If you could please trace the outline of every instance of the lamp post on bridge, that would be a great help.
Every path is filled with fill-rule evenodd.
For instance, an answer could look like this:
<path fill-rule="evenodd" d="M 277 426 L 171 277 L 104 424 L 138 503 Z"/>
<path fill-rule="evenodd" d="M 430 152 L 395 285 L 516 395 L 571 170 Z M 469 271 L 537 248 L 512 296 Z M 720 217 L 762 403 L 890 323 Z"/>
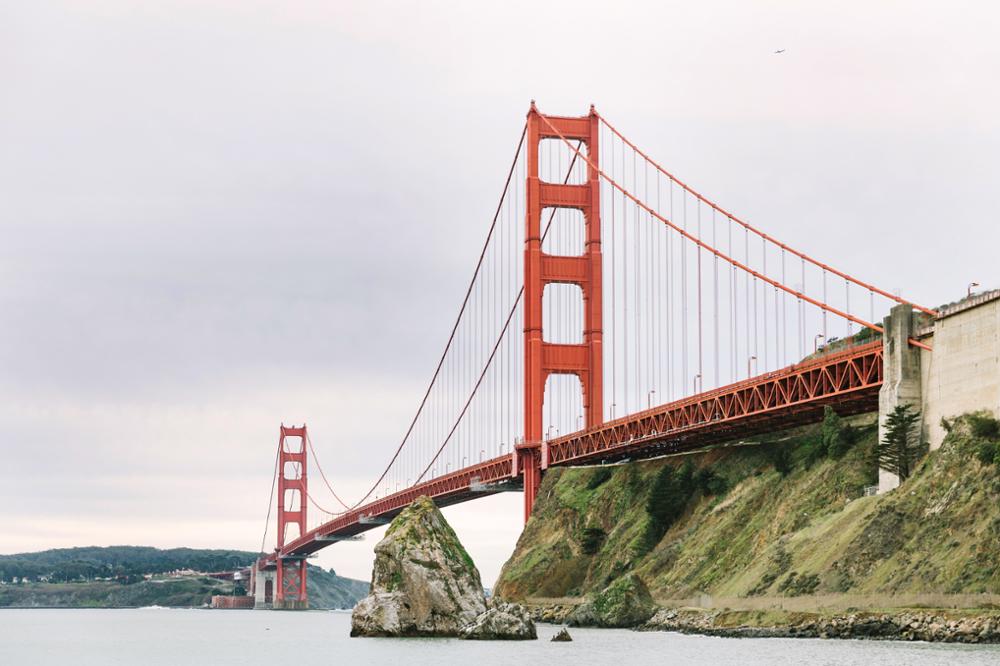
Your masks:
<path fill-rule="evenodd" d="M 747 364 L 747 376 L 748 380 L 751 376 L 751 367 L 752 363 L 756 362 L 757 358 L 755 355 L 751 355 L 748 359 Z"/>
<path fill-rule="evenodd" d="M 696 394 L 700 392 L 699 387 L 702 376 L 700 373 L 694 376 L 693 381 L 693 394 Z"/>
<path fill-rule="evenodd" d="M 651 389 L 647 394 L 647 409 L 651 409 L 652 399 L 652 395 L 656 393 L 656 389 Z"/>
<path fill-rule="evenodd" d="M 974 281 L 974 282 L 969 283 L 968 287 L 967 288 L 967 298 L 972 296 L 973 289 L 980 286 L 980 283 Z"/>
<path fill-rule="evenodd" d="M 819 339 L 824 339 L 825 342 L 825 336 L 821 333 L 819 333 L 814 336 L 814 354 L 818 353 L 818 343 Z"/>
<path fill-rule="evenodd" d="M 480 462 L 482 463 L 484 460 L 485 450 L 482 450 L 481 448 L 480 455 Z"/>

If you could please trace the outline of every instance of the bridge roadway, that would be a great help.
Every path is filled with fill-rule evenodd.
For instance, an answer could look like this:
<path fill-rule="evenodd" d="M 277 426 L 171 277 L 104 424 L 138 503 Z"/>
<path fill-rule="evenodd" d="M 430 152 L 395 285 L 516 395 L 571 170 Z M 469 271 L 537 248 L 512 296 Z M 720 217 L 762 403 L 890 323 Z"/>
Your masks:
<path fill-rule="evenodd" d="M 550 440 L 543 444 L 543 467 L 587 465 L 632 460 L 695 449 L 714 442 L 723 442 L 820 420 L 825 406 L 835 406 L 840 416 L 876 411 L 883 374 L 883 348 L 880 340 L 819 356 L 775 371 L 610 421 L 605 424 Z M 453 505 L 519 486 L 521 477 L 512 452 L 416 485 L 354 509 L 310 531 L 286 545 L 279 556 L 298 558 L 315 552 L 335 542 L 361 533 L 389 521 L 420 495 L 430 495 L 439 506 Z M 271 565 L 279 554 L 273 552 L 264 561 Z"/>

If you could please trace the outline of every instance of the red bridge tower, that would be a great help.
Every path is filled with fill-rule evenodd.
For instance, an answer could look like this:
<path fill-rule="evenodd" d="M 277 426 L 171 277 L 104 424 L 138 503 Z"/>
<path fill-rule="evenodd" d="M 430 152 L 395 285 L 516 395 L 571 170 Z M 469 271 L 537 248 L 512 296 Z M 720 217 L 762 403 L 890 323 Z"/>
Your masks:
<path fill-rule="evenodd" d="M 282 550 L 286 542 L 288 526 L 294 525 L 298 532 L 293 539 L 306 533 L 307 500 L 306 425 L 299 427 L 281 426 L 279 448 L 277 536 L 276 585 L 274 608 L 291 609 L 308 609 L 308 600 L 306 587 L 307 575 L 307 564 L 306 555 L 283 554 Z"/>
<path fill-rule="evenodd" d="M 527 119 L 526 227 L 524 257 L 525 426 L 523 442 L 516 447 L 514 473 L 523 469 L 525 522 L 529 517 L 537 494 L 542 472 L 548 465 L 547 447 L 543 439 L 543 406 L 546 381 L 551 374 L 574 374 L 580 379 L 585 427 L 590 428 L 603 423 L 602 324 L 602 267 L 599 174 L 594 166 L 587 165 L 587 178 L 584 184 L 547 183 L 539 179 L 539 145 L 543 139 L 578 141 L 583 143 L 591 165 L 599 164 L 599 118 L 592 105 L 589 116 L 574 118 L 541 115 L 533 101 Z M 581 288 L 584 305 L 583 344 L 554 344 L 544 340 L 542 303 L 545 286 L 553 283 L 573 284 Z M 585 247 L 582 256 L 555 256 L 542 252 L 542 221 L 543 209 L 566 208 L 581 210 L 585 223 Z"/>

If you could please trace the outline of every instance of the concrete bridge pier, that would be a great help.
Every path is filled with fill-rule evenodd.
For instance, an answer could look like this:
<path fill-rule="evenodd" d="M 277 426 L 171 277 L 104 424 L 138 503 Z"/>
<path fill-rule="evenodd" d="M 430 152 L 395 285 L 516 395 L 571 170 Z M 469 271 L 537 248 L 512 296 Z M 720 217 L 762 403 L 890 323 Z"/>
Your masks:
<path fill-rule="evenodd" d="M 251 570 L 251 593 L 254 597 L 254 609 L 272 609 L 274 606 L 274 596 L 276 580 L 276 571 L 273 569 L 261 569 L 256 563 Z"/>
<path fill-rule="evenodd" d="M 883 347 L 883 383 L 879 393 L 879 421 L 878 434 L 879 442 L 883 441 L 886 433 L 885 423 L 888 416 L 898 405 L 911 405 L 916 411 L 922 408 L 921 350 L 909 344 L 910 338 L 914 338 L 920 322 L 919 316 L 909 304 L 901 304 L 892 308 L 889 315 L 884 319 Z M 898 487 L 900 480 L 895 473 L 879 468 L 878 494 Z"/>

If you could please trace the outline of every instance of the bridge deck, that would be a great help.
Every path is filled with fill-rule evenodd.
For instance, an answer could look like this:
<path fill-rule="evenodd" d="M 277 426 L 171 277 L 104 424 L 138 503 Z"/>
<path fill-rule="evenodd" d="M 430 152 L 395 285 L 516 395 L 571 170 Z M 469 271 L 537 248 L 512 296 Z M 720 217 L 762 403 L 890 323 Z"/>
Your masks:
<path fill-rule="evenodd" d="M 715 441 L 719 443 L 784 427 L 819 421 L 825 405 L 836 405 L 841 415 L 877 410 L 878 392 L 882 382 L 882 343 L 878 341 L 815 358 L 776 371 L 647 410 L 547 442 L 542 446 L 545 466 L 570 466 L 639 458 L 693 449 Z M 379 525 L 371 519 L 391 519 L 422 494 L 432 497 L 440 507 L 471 500 L 489 493 L 481 484 L 501 489 L 500 484 L 517 484 L 520 476 L 511 454 L 488 460 L 422 483 L 354 509 L 310 531 L 285 546 L 281 555 L 301 555 L 313 553 L 334 542 L 321 538 L 353 536 Z"/>

